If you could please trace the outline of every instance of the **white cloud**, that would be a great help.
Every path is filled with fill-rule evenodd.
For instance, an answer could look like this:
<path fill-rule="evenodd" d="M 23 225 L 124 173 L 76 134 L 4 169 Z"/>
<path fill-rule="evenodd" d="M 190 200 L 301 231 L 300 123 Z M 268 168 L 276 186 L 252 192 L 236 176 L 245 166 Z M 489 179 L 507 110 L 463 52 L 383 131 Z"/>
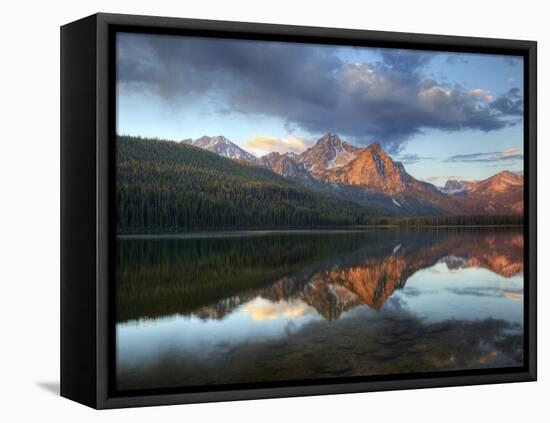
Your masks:
<path fill-rule="evenodd" d="M 516 157 L 520 155 L 523 155 L 523 151 L 519 148 L 511 148 L 511 149 L 503 151 L 501 154 L 502 159 L 503 158 Z"/>
<path fill-rule="evenodd" d="M 280 138 L 272 136 L 260 135 L 254 135 L 252 138 L 244 143 L 244 148 L 259 155 L 266 154 L 272 152 L 284 153 L 289 152 L 300 153 L 312 145 L 312 141 L 291 135 L 286 138 Z"/>
<path fill-rule="evenodd" d="M 272 302 L 261 298 L 257 298 L 246 305 L 243 309 L 254 321 L 262 321 L 273 320 L 278 318 L 295 319 L 312 313 L 312 308 L 304 302 L 297 300 Z"/>

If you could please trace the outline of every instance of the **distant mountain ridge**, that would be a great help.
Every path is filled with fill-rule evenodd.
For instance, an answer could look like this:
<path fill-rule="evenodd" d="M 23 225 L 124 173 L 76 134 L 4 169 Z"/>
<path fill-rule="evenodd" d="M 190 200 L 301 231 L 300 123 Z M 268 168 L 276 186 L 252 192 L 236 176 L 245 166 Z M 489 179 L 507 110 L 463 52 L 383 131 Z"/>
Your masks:
<path fill-rule="evenodd" d="M 522 214 L 524 210 L 524 178 L 509 171 L 503 171 L 484 180 L 475 182 L 464 181 L 465 190 L 464 194 L 457 199 L 464 208 L 475 213 L 486 214 Z"/>
<path fill-rule="evenodd" d="M 117 228 L 120 233 L 140 233 L 149 231 L 168 232 L 183 232 L 201 230 L 258 229 L 347 226 L 364 225 L 374 213 L 369 207 L 304 185 L 295 180 L 284 177 L 260 165 L 244 160 L 233 160 L 189 144 L 125 136 L 118 136 L 117 141 Z"/>
<path fill-rule="evenodd" d="M 468 181 L 448 180 L 443 188 L 439 188 L 434 185 L 417 179 L 408 173 L 401 162 L 393 160 L 382 148 L 378 141 L 364 148 L 354 146 L 342 140 L 337 134 L 330 132 L 321 137 L 313 146 L 299 154 L 273 152 L 257 158 L 222 136 L 211 137 L 205 136 L 187 143 L 235 160 L 244 160 L 264 167 L 284 177 L 297 180 L 308 186 L 313 185 L 331 195 L 337 195 L 348 200 L 377 208 L 381 212 L 400 216 L 478 214 L 523 214 L 523 176 L 506 170 L 482 181 Z"/>
<path fill-rule="evenodd" d="M 256 160 L 257 163 L 285 177 L 295 177 L 305 179 L 310 177 L 310 173 L 304 164 L 298 160 L 297 156 L 291 153 L 282 154 L 277 152 L 272 152 Z"/>
<path fill-rule="evenodd" d="M 225 157 L 237 160 L 245 160 L 254 162 L 256 161 L 256 157 L 241 148 L 223 136 L 219 135 L 214 137 L 204 136 L 193 141 L 189 140 L 181 141 L 203 149 L 210 151 L 219 155 Z"/>
<path fill-rule="evenodd" d="M 453 179 L 449 179 L 444 186 L 440 190 L 444 193 L 450 195 L 463 195 L 466 193 L 467 189 L 467 185 L 462 181 L 455 180 Z"/>

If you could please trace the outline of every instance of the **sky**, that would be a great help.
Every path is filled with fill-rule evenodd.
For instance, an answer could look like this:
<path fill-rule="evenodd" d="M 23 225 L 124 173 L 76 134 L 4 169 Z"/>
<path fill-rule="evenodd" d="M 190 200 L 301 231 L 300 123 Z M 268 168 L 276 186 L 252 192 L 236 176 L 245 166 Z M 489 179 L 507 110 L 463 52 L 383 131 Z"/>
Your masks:
<path fill-rule="evenodd" d="M 419 179 L 443 186 L 447 179 L 481 180 L 503 170 L 523 171 L 523 58 L 513 56 L 392 49 L 144 34 L 117 33 L 117 133 L 175 140 L 221 135 L 258 157 L 273 151 L 299 153 L 311 146 L 326 132 L 335 132 L 344 140 L 361 148 L 377 141 L 395 159 L 403 162 L 408 172 Z"/>

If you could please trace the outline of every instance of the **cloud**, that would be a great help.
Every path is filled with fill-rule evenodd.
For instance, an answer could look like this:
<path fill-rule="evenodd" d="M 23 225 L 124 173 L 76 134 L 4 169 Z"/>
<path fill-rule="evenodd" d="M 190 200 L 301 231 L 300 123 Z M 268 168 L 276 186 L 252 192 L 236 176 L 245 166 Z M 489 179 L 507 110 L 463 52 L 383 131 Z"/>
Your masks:
<path fill-rule="evenodd" d="M 444 160 L 446 162 L 502 162 L 519 160 L 523 160 L 524 156 L 522 150 L 518 148 L 513 148 L 508 150 L 497 152 L 476 153 L 457 155 L 452 156 Z"/>
<path fill-rule="evenodd" d="M 383 65 L 388 69 L 398 72 L 416 72 L 425 67 L 435 57 L 434 53 L 421 51 L 392 49 L 381 49 L 379 50 L 383 60 Z"/>
<path fill-rule="evenodd" d="M 513 148 L 503 151 L 501 154 L 502 159 L 514 159 L 519 158 L 523 159 L 523 154 L 521 149 L 517 148 Z"/>
<path fill-rule="evenodd" d="M 507 65 L 512 66 L 516 66 L 521 63 L 523 62 L 523 58 L 510 56 L 506 56 L 505 58 L 504 56 L 504 61 Z"/>
<path fill-rule="evenodd" d="M 522 116 L 524 111 L 523 106 L 523 97 L 520 92 L 519 88 L 511 88 L 506 95 L 501 96 L 491 103 L 491 107 L 495 110 L 505 115 L 514 116 Z"/>
<path fill-rule="evenodd" d="M 464 54 L 449 54 L 445 59 L 447 64 L 454 65 L 458 63 L 467 64 L 469 63 L 469 61 Z"/>
<path fill-rule="evenodd" d="M 432 160 L 435 158 L 431 157 L 420 156 L 416 154 L 404 154 L 397 157 L 397 160 L 400 161 L 405 164 L 412 164 L 416 163 L 420 161 L 428 160 Z"/>
<path fill-rule="evenodd" d="M 294 300 L 274 302 L 269 301 L 262 298 L 258 298 L 244 306 L 243 311 L 251 317 L 255 321 L 264 321 L 273 320 L 279 318 L 294 319 L 309 315 L 313 313 L 312 308 L 303 302 Z"/>
<path fill-rule="evenodd" d="M 523 301 L 523 289 L 515 290 L 508 290 L 489 287 L 474 287 L 456 288 L 447 288 L 446 290 L 454 294 L 458 295 L 462 295 L 482 297 L 504 297 L 513 301 L 519 302 Z"/>
<path fill-rule="evenodd" d="M 439 53 L 389 49 L 376 49 L 382 59 L 371 63 L 348 63 L 340 58 L 347 47 L 306 45 L 302 44 L 152 35 L 144 34 L 120 34 L 117 43 L 117 82 L 120 93 L 147 93 L 158 96 L 180 107 L 189 107 L 194 101 L 208 99 L 220 105 L 219 110 L 252 119 L 256 116 L 266 116 L 281 119 L 290 132 L 299 129 L 311 135 L 334 131 L 359 144 L 368 144 L 377 139 L 391 153 L 399 152 L 408 139 L 428 128 L 455 131 L 466 129 L 489 131 L 501 129 L 511 124 L 511 119 L 518 117 L 523 101 L 519 92 L 508 93 L 493 100 L 491 94 L 481 88 L 468 90 L 459 85 L 452 85 L 427 74 L 426 67 Z"/>
<path fill-rule="evenodd" d="M 493 100 L 493 98 L 488 91 L 480 88 L 474 88 L 469 91 L 469 95 L 476 96 L 483 100 L 487 102 L 489 102 Z"/>
<path fill-rule="evenodd" d="M 261 155 L 270 152 L 276 152 L 283 153 L 290 152 L 299 153 L 310 147 L 313 143 L 312 141 L 290 135 L 289 137 L 283 139 L 271 136 L 259 135 L 255 135 L 252 139 L 248 140 L 244 143 L 244 147 L 249 150 L 251 150 Z"/>

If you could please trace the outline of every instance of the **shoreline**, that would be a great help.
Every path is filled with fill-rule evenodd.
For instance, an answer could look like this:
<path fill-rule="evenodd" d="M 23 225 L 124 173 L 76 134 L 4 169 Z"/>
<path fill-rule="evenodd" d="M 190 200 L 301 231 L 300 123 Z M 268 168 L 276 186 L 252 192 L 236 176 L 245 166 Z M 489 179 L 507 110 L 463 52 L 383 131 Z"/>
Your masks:
<path fill-rule="evenodd" d="M 463 228 L 467 229 L 502 228 L 523 228 L 524 225 L 505 224 L 507 225 L 376 225 L 349 227 L 333 228 L 293 229 L 242 229 L 230 230 L 183 232 L 149 233 L 124 233 L 116 234 L 116 239 L 159 239 L 180 238 L 184 239 L 199 238 L 219 238 L 260 236 L 281 234 L 284 235 L 317 234 L 329 233 L 334 234 L 343 233 L 366 232 L 370 230 L 383 229 L 402 229 L 406 230 L 435 229 L 459 229 Z"/>

